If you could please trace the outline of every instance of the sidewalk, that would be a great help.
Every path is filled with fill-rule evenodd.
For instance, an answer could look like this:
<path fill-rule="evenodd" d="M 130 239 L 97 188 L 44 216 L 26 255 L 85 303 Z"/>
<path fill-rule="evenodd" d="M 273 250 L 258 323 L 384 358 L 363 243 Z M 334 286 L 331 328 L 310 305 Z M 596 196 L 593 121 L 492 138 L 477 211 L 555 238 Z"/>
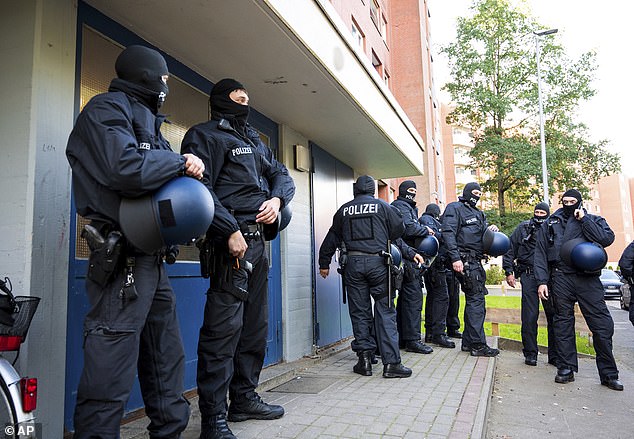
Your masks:
<path fill-rule="evenodd" d="M 547 364 L 547 355 L 540 355 L 537 367 L 524 366 L 522 352 L 503 350 L 496 362 L 495 383 L 489 412 L 487 438 L 518 438 L 535 439 L 547 437 L 560 438 L 634 438 L 631 422 L 634 417 L 634 328 L 628 319 L 628 312 L 618 309 L 618 302 L 609 301 L 608 305 L 615 324 L 615 334 L 613 338 L 613 349 L 619 371 L 620 379 L 625 388 L 622 392 L 611 390 L 601 385 L 594 358 L 579 358 L 579 372 L 575 374 L 575 381 L 564 385 L 555 383 L 556 368 Z"/>
<path fill-rule="evenodd" d="M 364 377 L 351 372 L 357 357 L 348 347 L 319 360 L 303 359 L 293 363 L 277 365 L 263 370 L 259 392 L 265 401 L 283 405 L 287 413 L 282 418 L 270 421 L 253 420 L 229 425 L 239 439 L 294 438 L 455 438 L 485 438 L 488 403 L 491 395 L 496 358 L 471 357 L 460 349 L 460 339 L 456 349 L 434 347 L 434 353 L 426 355 L 401 352 L 403 364 L 413 369 L 412 377 L 404 379 L 386 379 L 381 376 L 382 364 L 374 365 L 374 376 Z M 148 420 L 144 418 L 122 426 L 122 439 L 148 438 L 145 430 Z M 192 399 L 192 418 L 182 439 L 197 439 L 200 432 L 200 418 L 197 408 L 197 399 Z M 489 340 L 489 344 L 494 344 L 496 340 Z"/>

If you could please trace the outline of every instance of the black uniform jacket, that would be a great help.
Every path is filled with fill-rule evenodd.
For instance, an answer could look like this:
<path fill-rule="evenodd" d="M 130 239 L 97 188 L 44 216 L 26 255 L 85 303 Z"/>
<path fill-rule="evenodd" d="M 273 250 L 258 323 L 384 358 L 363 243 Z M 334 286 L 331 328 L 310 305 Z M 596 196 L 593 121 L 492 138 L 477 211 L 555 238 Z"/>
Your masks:
<path fill-rule="evenodd" d="M 285 167 L 272 158 L 272 152 L 253 134 L 256 130 L 248 130 L 246 138 L 241 135 L 225 120 L 214 119 L 194 126 L 188 130 L 182 142 L 181 151 L 195 154 L 202 159 L 206 166 L 203 180 L 209 189 L 214 199 L 215 209 L 214 219 L 209 231 L 225 238 L 240 229 L 236 217 L 246 220 L 254 220 L 262 203 L 273 197 L 281 198 L 281 208 L 291 201 L 295 188 L 293 181 Z"/>
<path fill-rule="evenodd" d="M 361 194 L 343 205 L 338 209 L 333 218 L 333 223 L 326 236 L 319 250 L 319 269 L 328 269 L 333 254 L 343 241 L 348 251 L 359 251 L 376 254 L 387 250 L 387 240 L 396 240 L 401 237 L 404 231 L 404 225 L 399 211 L 382 200 L 367 194 Z"/>
<path fill-rule="evenodd" d="M 512 274 L 517 266 L 520 272 L 524 271 L 528 268 L 532 269 L 534 257 L 536 236 L 541 224 L 535 222 L 533 218 L 520 223 L 513 232 L 510 237 L 510 247 L 508 251 L 503 257 L 503 268 L 506 275 Z"/>
<path fill-rule="evenodd" d="M 461 260 L 460 256 L 460 252 L 472 252 L 480 258 L 484 253 L 482 238 L 487 226 L 486 216 L 483 212 L 476 208 L 471 206 L 465 202 L 457 201 L 448 204 L 443 214 L 442 231 L 442 235 L 445 242 L 451 263 Z"/>
<path fill-rule="evenodd" d="M 634 241 L 627 246 L 623 252 L 619 261 L 619 266 L 622 274 L 626 279 L 631 279 L 633 275 L 634 266 Z"/>
<path fill-rule="evenodd" d="M 426 237 L 429 233 L 426 227 L 418 222 L 418 209 L 411 203 L 399 197 L 390 204 L 401 212 L 405 229 L 402 239 L 410 246 L 415 246 L 417 240 Z"/>
<path fill-rule="evenodd" d="M 66 154 L 73 172 L 73 183 L 74 199 L 78 213 L 85 217 L 113 224 L 118 224 L 121 197 L 139 197 L 155 190 L 184 170 L 185 158 L 171 150 L 169 143 L 161 134 L 159 128 L 165 116 L 155 116 L 149 109 L 134 98 L 117 91 L 97 95 L 90 100 L 78 117 L 67 144 Z"/>
<path fill-rule="evenodd" d="M 433 230 L 434 235 L 437 239 L 439 243 L 439 248 L 437 257 L 435 261 L 444 261 L 448 260 L 448 254 L 447 247 L 444 240 L 442 232 L 442 224 L 435 218 L 431 215 L 423 213 L 418 221 L 421 225 L 426 226 Z"/>
<path fill-rule="evenodd" d="M 571 216 L 567 219 L 563 213 L 563 209 L 560 208 L 547 219 L 537 233 L 534 260 L 534 267 L 535 277 L 538 285 L 546 285 L 550 277 L 549 267 L 556 267 L 564 273 L 574 273 L 578 270 L 565 264 L 560 257 L 560 249 L 563 243 L 576 238 L 583 238 L 591 242 L 595 242 L 605 247 L 612 244 L 616 237 L 604 218 L 586 213 L 580 221 Z"/>

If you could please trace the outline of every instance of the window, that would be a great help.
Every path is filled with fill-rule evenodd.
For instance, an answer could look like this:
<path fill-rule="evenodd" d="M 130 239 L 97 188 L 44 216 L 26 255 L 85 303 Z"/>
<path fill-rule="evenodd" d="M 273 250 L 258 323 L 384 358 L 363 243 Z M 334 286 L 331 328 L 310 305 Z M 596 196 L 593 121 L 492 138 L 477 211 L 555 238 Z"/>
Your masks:
<path fill-rule="evenodd" d="M 374 51 L 372 51 L 372 56 L 371 61 L 372 59 L 372 64 L 381 77 L 383 78 L 383 66 L 380 60 Z"/>
<path fill-rule="evenodd" d="M 390 76 L 387 70 L 388 69 L 383 69 L 383 79 L 386 85 L 389 89 L 390 83 Z"/>
<path fill-rule="evenodd" d="M 370 15 L 371 19 L 379 31 L 380 33 L 380 28 L 379 15 L 380 7 L 377 0 L 371 0 L 370 5 Z"/>
<path fill-rule="evenodd" d="M 381 14 L 381 19 L 379 31 L 385 43 L 387 44 L 387 30 L 388 28 L 387 23 L 387 19 L 385 15 Z"/>
<path fill-rule="evenodd" d="M 365 37 L 363 33 L 361 31 L 353 17 L 352 22 L 351 30 L 353 38 L 359 47 L 365 52 Z"/>

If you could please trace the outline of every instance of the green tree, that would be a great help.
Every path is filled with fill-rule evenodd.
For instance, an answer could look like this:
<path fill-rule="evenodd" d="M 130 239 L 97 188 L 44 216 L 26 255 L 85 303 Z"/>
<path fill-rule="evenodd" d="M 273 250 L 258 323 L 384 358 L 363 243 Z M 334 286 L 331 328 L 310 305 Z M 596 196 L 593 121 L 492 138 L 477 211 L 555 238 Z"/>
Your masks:
<path fill-rule="evenodd" d="M 457 19 L 457 40 L 442 48 L 449 58 L 452 80 L 445 87 L 456 106 L 448 118 L 448 123 L 457 123 L 470 128 L 474 135 L 474 147 L 470 153 L 473 167 L 482 169 L 490 178 L 481 184 L 487 190 L 496 193 L 500 216 L 505 217 L 507 203 L 513 199 L 519 205 L 538 201 L 541 191 L 541 153 L 538 112 L 538 94 L 534 31 L 545 28 L 531 17 L 522 3 L 519 7 L 513 7 L 508 0 L 476 0 L 471 8 L 472 16 Z M 558 45 L 554 37 L 543 37 L 540 43 L 545 128 L 550 189 L 576 187 L 586 193 L 587 185 L 620 169 L 618 155 L 607 152 L 605 140 L 594 144 L 588 140 L 587 127 L 573 119 L 580 103 L 592 97 L 596 91 L 591 86 L 596 68 L 596 55 L 592 52 L 584 53 L 577 61 L 567 57 L 562 46 Z"/>

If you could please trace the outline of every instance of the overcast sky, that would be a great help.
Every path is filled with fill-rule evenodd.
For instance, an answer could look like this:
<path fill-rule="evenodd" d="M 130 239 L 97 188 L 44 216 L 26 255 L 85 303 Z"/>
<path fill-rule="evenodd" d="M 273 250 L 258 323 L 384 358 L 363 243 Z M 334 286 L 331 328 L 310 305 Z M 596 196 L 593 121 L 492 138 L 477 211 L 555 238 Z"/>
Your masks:
<path fill-rule="evenodd" d="M 598 68 L 594 85 L 597 95 L 580 109 L 579 120 L 588 125 L 592 142 L 607 138 L 610 142 L 609 149 L 620 154 L 623 173 L 634 178 L 634 110 L 634 75 L 632 71 L 634 35 L 634 3 L 628 0 L 604 0 L 600 2 L 585 0 L 527 0 L 533 15 L 546 28 L 559 28 L 557 38 L 566 49 L 567 54 L 572 58 L 577 58 L 582 53 L 593 49 L 597 51 Z M 434 72 L 438 89 L 448 80 L 447 59 L 439 54 L 439 47 L 451 41 L 455 36 L 455 17 L 468 15 L 472 0 L 428 0 L 430 14 L 434 59 Z"/>

